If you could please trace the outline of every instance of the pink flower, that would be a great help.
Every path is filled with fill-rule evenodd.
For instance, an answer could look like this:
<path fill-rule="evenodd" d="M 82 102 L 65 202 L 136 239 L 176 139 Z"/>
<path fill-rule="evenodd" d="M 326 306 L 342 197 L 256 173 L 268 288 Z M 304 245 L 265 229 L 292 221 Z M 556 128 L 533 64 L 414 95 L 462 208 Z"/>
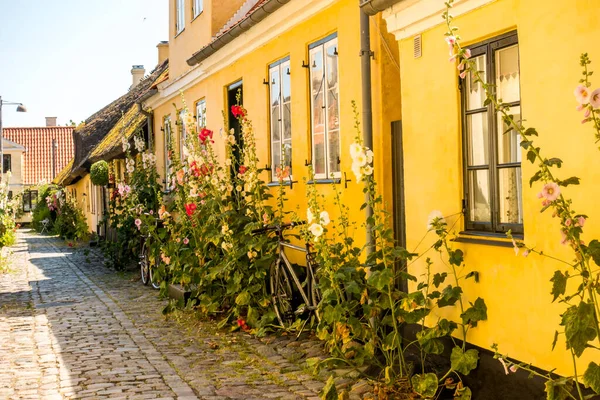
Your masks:
<path fill-rule="evenodd" d="M 268 224 L 269 220 L 268 222 L 268 216 L 265 212 L 263 215 L 263 222 L 264 224 Z"/>
<path fill-rule="evenodd" d="M 578 216 L 577 222 L 580 227 L 583 227 L 585 223 L 586 219 L 582 216 L 580 216 L 579 218 Z"/>
<path fill-rule="evenodd" d="M 518 369 L 518 366 L 516 365 L 512 365 L 509 369 L 512 373 L 516 373 Z"/>
<path fill-rule="evenodd" d="M 445 39 L 449 47 L 449 48 L 453 48 L 455 46 L 456 42 L 456 37 L 454 36 L 447 36 Z"/>
<path fill-rule="evenodd" d="M 453 54 L 451 51 L 450 55 L 449 62 L 454 62 L 456 60 L 457 54 Z"/>
<path fill-rule="evenodd" d="M 576 108 L 577 111 L 581 111 L 586 107 L 582 104 L 579 104 Z"/>
<path fill-rule="evenodd" d="M 457 68 L 459 71 L 463 71 L 465 66 L 463 62 L 461 62 L 457 67 Z"/>
<path fill-rule="evenodd" d="M 471 56 L 471 50 L 469 49 L 465 49 L 464 53 L 464 57 L 465 59 L 469 59 Z"/>
<path fill-rule="evenodd" d="M 565 222 L 566 227 L 567 226 L 571 226 L 572 225 L 572 221 L 569 217 Z"/>
<path fill-rule="evenodd" d="M 184 184 L 185 172 L 183 169 L 181 169 L 177 171 L 176 175 L 177 181 L 179 185 L 183 185 Z"/>
<path fill-rule="evenodd" d="M 590 99 L 590 92 L 588 88 L 584 85 L 578 85 L 574 92 L 576 99 L 580 104 L 584 105 L 589 103 Z"/>
<path fill-rule="evenodd" d="M 543 196 L 550 202 L 554 201 L 559 197 L 560 193 L 560 189 L 558 185 L 554 182 L 550 182 L 550 183 L 545 184 L 542 191 Z"/>
<path fill-rule="evenodd" d="M 590 108 L 586 108 L 584 115 L 585 118 L 589 118 L 589 117 L 591 113 L 591 112 Z"/>
<path fill-rule="evenodd" d="M 462 72 L 459 74 L 459 75 L 461 79 L 464 79 L 466 76 L 467 71 L 466 70 Z"/>
<path fill-rule="evenodd" d="M 513 247 L 516 257 L 519 253 L 519 247 L 518 247 L 516 242 L 513 238 L 512 240 Z"/>
<path fill-rule="evenodd" d="M 183 244 L 185 245 L 189 244 L 189 240 L 187 237 L 183 239 Z"/>
<path fill-rule="evenodd" d="M 523 257 L 527 257 L 529 254 L 530 253 L 529 249 L 527 249 L 523 252 L 522 256 L 523 254 Z"/>
<path fill-rule="evenodd" d="M 584 124 L 590 121 L 590 118 L 586 118 L 582 120 L 581 123 L 582 124 Z"/>
<path fill-rule="evenodd" d="M 544 199 L 542 202 L 542 206 L 545 207 L 549 205 L 550 205 L 551 202 L 548 200 Z"/>
<path fill-rule="evenodd" d="M 134 222 L 138 230 L 140 229 L 142 222 L 139 218 L 134 220 L 136 221 Z"/>
<path fill-rule="evenodd" d="M 561 230 L 561 242 L 559 242 L 563 245 L 567 245 L 566 244 L 568 241 L 567 235 L 566 235 L 565 231 Z"/>
<path fill-rule="evenodd" d="M 153 215 L 154 211 L 152 210 L 150 210 L 149 213 L 151 215 Z"/>
<path fill-rule="evenodd" d="M 542 192 L 541 192 L 537 194 L 537 198 L 539 199 L 543 198 L 543 196 Z"/>
<path fill-rule="evenodd" d="M 596 109 L 600 108 L 600 88 L 597 88 L 599 89 L 595 89 L 590 95 L 589 100 L 590 105 L 595 109 Z"/>

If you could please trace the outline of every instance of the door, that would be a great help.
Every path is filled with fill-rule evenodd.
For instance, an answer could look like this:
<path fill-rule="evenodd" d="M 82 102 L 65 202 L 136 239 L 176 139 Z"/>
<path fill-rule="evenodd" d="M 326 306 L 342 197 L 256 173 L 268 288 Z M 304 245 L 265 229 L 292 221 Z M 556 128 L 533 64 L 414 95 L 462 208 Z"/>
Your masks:
<path fill-rule="evenodd" d="M 393 193 L 393 219 L 395 239 L 398 246 L 406 248 L 405 208 L 404 195 L 404 178 L 403 155 L 403 148 L 402 125 L 402 121 L 394 121 L 391 123 L 392 141 L 392 155 Z M 401 289 L 406 292 L 408 289 L 406 280 L 402 279 L 398 283 Z M 403 266 L 399 266 L 401 269 Z"/>
<path fill-rule="evenodd" d="M 242 157 L 243 155 L 241 151 L 243 143 L 241 132 L 241 125 L 238 119 L 232 114 L 232 106 L 237 105 L 243 105 L 243 83 L 241 80 L 228 86 L 227 91 L 228 125 L 229 130 L 233 129 L 237 145 L 233 149 L 232 172 L 234 177 L 237 173 L 239 166 L 243 163 Z"/>

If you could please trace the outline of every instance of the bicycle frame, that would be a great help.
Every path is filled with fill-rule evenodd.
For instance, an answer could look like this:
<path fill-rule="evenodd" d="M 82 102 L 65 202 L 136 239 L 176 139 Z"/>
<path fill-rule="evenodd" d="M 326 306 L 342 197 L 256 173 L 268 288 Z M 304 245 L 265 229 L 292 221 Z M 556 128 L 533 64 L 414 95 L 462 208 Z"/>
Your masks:
<path fill-rule="evenodd" d="M 288 272 L 292 278 L 306 305 L 309 309 L 313 309 L 317 306 L 312 303 L 303 287 L 302 283 L 294 271 L 290 262 L 285 253 L 284 248 L 288 248 L 307 254 L 307 265 L 302 267 L 307 268 L 307 274 L 305 282 L 309 285 L 311 284 L 311 280 L 314 276 L 313 266 L 308 262 L 308 248 L 303 248 L 299 246 L 286 242 L 279 240 L 278 247 L 278 251 L 280 260 L 283 260 Z"/>

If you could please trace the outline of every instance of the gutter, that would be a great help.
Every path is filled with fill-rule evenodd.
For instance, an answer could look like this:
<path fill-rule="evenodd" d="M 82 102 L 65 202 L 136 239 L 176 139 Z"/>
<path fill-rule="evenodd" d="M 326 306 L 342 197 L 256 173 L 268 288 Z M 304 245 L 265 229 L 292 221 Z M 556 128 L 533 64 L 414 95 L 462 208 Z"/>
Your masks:
<path fill-rule="evenodd" d="M 230 29 L 194 54 L 187 61 L 188 65 L 193 66 L 198 64 L 213 54 L 263 20 L 268 16 L 292 0 L 268 0 L 265 4 L 253 11 Z"/>
<path fill-rule="evenodd" d="M 380 12 L 390 7 L 395 4 L 396 4 L 401 2 L 405 0 L 360 0 L 360 8 L 366 15 L 371 16 L 375 15 Z"/>

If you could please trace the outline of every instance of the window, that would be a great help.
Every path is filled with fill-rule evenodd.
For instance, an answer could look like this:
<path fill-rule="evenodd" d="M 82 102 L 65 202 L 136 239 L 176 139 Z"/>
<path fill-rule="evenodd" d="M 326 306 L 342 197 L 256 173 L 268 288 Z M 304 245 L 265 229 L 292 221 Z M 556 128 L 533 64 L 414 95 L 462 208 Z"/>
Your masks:
<path fill-rule="evenodd" d="M 337 36 L 335 34 L 309 46 L 310 61 L 311 107 L 312 161 L 316 179 L 321 179 L 340 177 L 340 159 L 339 94 Z"/>
<path fill-rule="evenodd" d="M 283 160 L 284 165 L 290 167 L 290 175 L 291 173 L 292 144 L 291 131 L 291 90 L 290 67 L 290 59 L 288 57 L 271 65 L 269 69 L 270 101 L 270 128 L 272 181 L 277 180 L 276 173 L 276 168 L 281 166 Z"/>
<path fill-rule="evenodd" d="M 37 200 L 38 192 L 34 190 L 28 190 L 23 192 L 22 198 L 23 204 L 23 212 L 29 212 L 33 211 L 37 203 Z"/>
<path fill-rule="evenodd" d="M 511 230 L 515 233 L 523 233 L 523 222 L 520 135 L 504 123 L 501 113 L 496 113 L 492 105 L 485 105 L 485 93 L 480 83 L 475 83 L 473 74 L 468 74 L 464 80 L 462 87 L 465 182 L 466 229 L 499 233 Z M 472 57 L 479 71 L 483 71 L 483 78 L 489 84 L 495 86 L 498 98 L 511 107 L 509 111 L 516 122 L 521 120 L 519 57 L 519 52 L 516 32 L 471 47 Z"/>
<path fill-rule="evenodd" d="M 8 194 L 8 199 L 10 202 L 13 198 L 13 191 L 9 191 Z"/>
<path fill-rule="evenodd" d="M 7 173 L 7 172 L 11 171 L 11 154 L 3 154 L 3 173 Z"/>
<path fill-rule="evenodd" d="M 193 18 L 195 18 L 203 12 L 203 0 L 193 0 Z"/>
<path fill-rule="evenodd" d="M 200 100 L 196 103 L 196 118 L 198 131 L 199 131 L 203 128 L 206 127 L 206 101 L 207 100 L 204 99 Z"/>
<path fill-rule="evenodd" d="M 176 35 L 182 32 L 185 27 L 185 0 L 175 0 L 175 9 L 176 7 L 175 13 L 176 19 L 175 23 L 176 29 Z"/>
<path fill-rule="evenodd" d="M 171 117 L 167 115 L 164 119 L 164 129 L 163 127 L 164 134 L 164 138 L 165 176 L 165 189 L 168 191 L 172 189 L 171 183 L 172 163 L 172 156 L 171 152 L 173 143 L 172 144 L 171 123 Z"/>

